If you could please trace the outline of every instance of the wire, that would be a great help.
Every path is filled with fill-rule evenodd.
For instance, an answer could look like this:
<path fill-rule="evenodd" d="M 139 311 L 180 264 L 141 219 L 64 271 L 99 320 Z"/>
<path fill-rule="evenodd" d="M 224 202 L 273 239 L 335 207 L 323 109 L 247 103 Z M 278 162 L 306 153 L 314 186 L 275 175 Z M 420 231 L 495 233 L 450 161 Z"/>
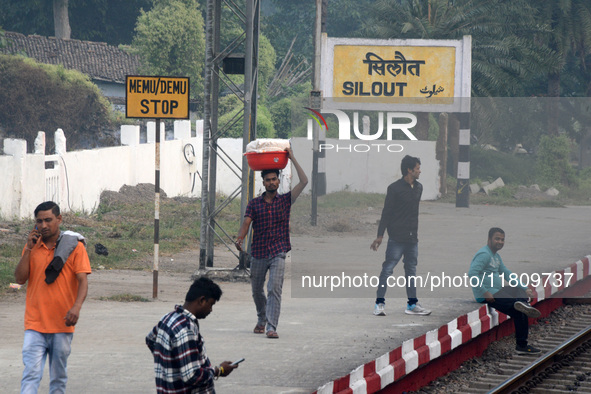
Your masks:
<path fill-rule="evenodd" d="M 67 171 L 67 167 L 64 158 L 60 155 L 57 156 L 62 160 L 64 167 L 66 180 L 67 192 L 67 202 L 69 210 L 72 211 L 72 209 L 70 203 L 70 198 L 69 183 L 69 179 Z"/>
<path fill-rule="evenodd" d="M 193 160 L 189 160 L 188 154 L 189 152 L 194 160 L 196 158 L 194 146 L 192 144 L 188 143 L 183 148 L 183 154 L 185 159 L 189 164 L 193 164 Z M 195 184 L 196 174 L 198 175 L 201 181 L 203 181 L 201 176 L 198 170 L 195 171 L 197 172 L 193 174 L 193 179 L 192 184 L 191 193 L 193 193 Z"/>

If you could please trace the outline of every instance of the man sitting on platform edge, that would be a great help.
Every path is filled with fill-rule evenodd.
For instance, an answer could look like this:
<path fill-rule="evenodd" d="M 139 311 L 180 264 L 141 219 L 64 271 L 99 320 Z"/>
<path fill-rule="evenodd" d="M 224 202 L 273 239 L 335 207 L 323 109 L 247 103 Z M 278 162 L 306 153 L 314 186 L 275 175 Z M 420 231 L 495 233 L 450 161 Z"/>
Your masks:
<path fill-rule="evenodd" d="M 498 252 L 504 246 L 505 238 L 505 233 L 501 228 L 494 227 L 489 230 L 487 244 L 478 251 L 472 260 L 468 274 L 469 278 L 476 277 L 478 285 L 472 288 L 476 301 L 487 304 L 499 311 L 508 315 L 513 319 L 515 327 L 516 349 L 517 354 L 533 354 L 540 353 L 540 350 L 528 344 L 528 318 L 538 318 L 542 313 L 528 303 L 532 293 L 531 289 L 526 288 L 519 283 L 514 286 L 507 281 L 513 273 L 506 268 Z"/>

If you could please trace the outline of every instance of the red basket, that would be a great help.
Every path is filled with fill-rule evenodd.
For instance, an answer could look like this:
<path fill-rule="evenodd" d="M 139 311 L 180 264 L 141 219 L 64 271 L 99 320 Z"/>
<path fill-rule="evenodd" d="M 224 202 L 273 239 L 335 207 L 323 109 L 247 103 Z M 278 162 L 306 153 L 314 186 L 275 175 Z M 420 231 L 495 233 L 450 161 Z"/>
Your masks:
<path fill-rule="evenodd" d="M 249 152 L 245 153 L 249 167 L 255 171 L 259 171 L 269 169 L 281 169 L 285 168 L 288 162 L 288 151 L 269 151 L 267 152 L 258 153 L 256 152 Z"/>

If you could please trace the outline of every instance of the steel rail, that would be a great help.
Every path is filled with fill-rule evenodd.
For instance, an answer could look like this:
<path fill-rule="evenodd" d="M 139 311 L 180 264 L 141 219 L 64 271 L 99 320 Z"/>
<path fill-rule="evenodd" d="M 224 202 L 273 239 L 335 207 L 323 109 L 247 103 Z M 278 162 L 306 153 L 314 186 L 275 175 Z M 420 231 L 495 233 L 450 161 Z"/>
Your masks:
<path fill-rule="evenodd" d="M 532 389 L 544 380 L 543 375 L 556 371 L 557 367 L 552 367 L 555 363 L 559 367 L 561 363 L 566 360 L 570 363 L 569 355 L 577 350 L 581 346 L 587 342 L 591 342 L 591 325 L 588 326 L 558 346 L 548 353 L 538 358 L 531 364 L 521 370 L 506 380 L 498 386 L 488 392 L 490 394 L 494 394 L 518 392 L 527 392 Z M 518 390 L 523 387 L 527 391 Z"/>

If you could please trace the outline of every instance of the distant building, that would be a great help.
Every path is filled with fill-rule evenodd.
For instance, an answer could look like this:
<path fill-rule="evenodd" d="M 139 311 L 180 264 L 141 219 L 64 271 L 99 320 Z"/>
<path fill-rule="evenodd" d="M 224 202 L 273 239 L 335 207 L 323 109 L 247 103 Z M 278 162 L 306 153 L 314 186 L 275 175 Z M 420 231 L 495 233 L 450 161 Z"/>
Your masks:
<path fill-rule="evenodd" d="M 77 70 L 89 76 L 116 108 L 125 113 L 125 85 L 126 75 L 137 75 L 140 64 L 139 57 L 128 53 L 116 47 L 100 42 L 83 41 L 72 39 L 60 39 L 53 37 L 46 37 L 35 35 L 26 36 L 22 34 L 13 32 L 4 32 L 7 43 L 6 48 L 0 48 L 0 53 L 7 54 L 22 54 L 41 63 L 57 65 L 61 64 L 64 68 Z"/>

